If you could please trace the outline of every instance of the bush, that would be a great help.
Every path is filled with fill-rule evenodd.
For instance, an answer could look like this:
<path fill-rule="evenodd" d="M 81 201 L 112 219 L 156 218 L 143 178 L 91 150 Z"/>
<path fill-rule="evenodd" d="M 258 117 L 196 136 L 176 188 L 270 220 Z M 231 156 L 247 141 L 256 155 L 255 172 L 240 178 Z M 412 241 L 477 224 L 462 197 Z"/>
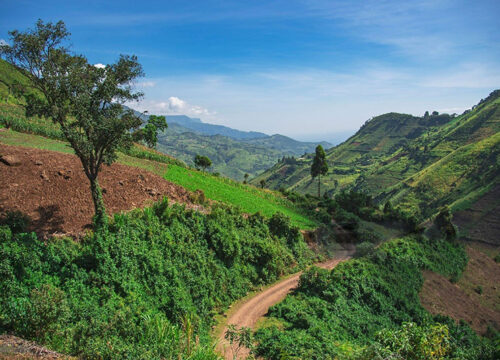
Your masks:
<path fill-rule="evenodd" d="M 374 244 L 370 242 L 366 241 L 361 243 L 356 247 L 356 257 L 361 257 L 366 256 L 372 253 L 374 249 Z"/>

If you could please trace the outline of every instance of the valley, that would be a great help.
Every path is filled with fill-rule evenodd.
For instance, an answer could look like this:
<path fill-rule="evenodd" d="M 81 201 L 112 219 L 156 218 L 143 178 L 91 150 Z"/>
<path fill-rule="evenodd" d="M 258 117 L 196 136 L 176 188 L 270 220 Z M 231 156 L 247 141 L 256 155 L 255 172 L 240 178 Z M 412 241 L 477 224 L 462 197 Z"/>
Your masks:
<path fill-rule="evenodd" d="M 145 75 L 136 55 L 121 55 L 113 64 L 96 64 L 61 45 L 70 37 L 64 22 L 45 23 L 40 19 L 29 32 L 10 32 L 11 42 L 0 41 L 0 107 L 0 359 L 153 359 L 216 360 L 229 359 L 310 360 L 435 359 L 493 360 L 500 358 L 500 90 L 495 90 L 459 115 L 426 111 L 422 117 L 393 111 L 369 118 L 352 137 L 335 146 L 327 142 L 301 142 L 282 135 L 236 129 L 201 121 L 201 116 L 215 116 L 214 112 L 176 97 L 160 103 L 147 102 L 160 116 L 137 112 L 131 104 L 143 97 L 142 89 L 158 86 L 154 81 L 142 82 L 141 92 L 131 86 Z M 293 78 L 295 87 L 316 78 L 314 73 Z M 312 109 L 301 126 L 313 124 L 321 109 Z M 210 87 L 220 90 L 225 78 L 210 77 Z M 285 81 L 283 77 L 257 73 L 268 81 Z M 304 94 L 300 107 L 313 100 Z"/>

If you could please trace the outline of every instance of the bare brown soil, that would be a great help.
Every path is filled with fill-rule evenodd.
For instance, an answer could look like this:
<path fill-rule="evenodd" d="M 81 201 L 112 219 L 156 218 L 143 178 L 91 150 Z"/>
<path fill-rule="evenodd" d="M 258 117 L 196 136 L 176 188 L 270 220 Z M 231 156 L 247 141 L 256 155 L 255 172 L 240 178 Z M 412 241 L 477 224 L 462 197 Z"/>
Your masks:
<path fill-rule="evenodd" d="M 69 359 L 73 358 L 68 357 L 47 349 L 32 342 L 10 335 L 0 335 L 0 360 L 10 360 L 31 359 L 42 360 Z"/>
<path fill-rule="evenodd" d="M 431 314 L 441 314 L 449 316 L 457 321 L 464 320 L 477 332 L 484 335 L 489 325 L 500 331 L 500 265 L 496 263 L 489 257 L 483 253 L 470 247 L 467 247 L 469 262 L 466 269 L 458 283 L 454 284 L 444 277 L 429 271 L 424 272 L 424 284 L 420 294 L 421 303 Z"/>
<path fill-rule="evenodd" d="M 270 287 L 252 297 L 243 303 L 238 305 L 236 311 L 232 312 L 225 323 L 226 325 L 219 336 L 218 351 L 223 354 L 225 359 L 233 359 L 233 351 L 228 341 L 223 338 L 228 329 L 228 325 L 236 325 L 237 328 L 246 327 L 253 328 L 259 319 L 266 315 L 270 307 L 281 301 L 294 289 L 298 286 L 299 279 L 302 272 L 299 272 L 283 280 L 278 282 Z M 316 266 L 327 269 L 332 269 L 341 262 L 349 259 L 355 250 L 347 250 L 338 254 L 337 257 L 316 265 Z M 237 353 L 237 359 L 245 359 L 249 354 L 249 350 L 245 348 Z"/>
<path fill-rule="evenodd" d="M 497 246 L 500 246 L 500 184 L 497 184 L 493 189 L 482 196 L 468 209 L 454 213 L 453 222 L 458 226 L 461 233 L 466 240 L 478 241 Z"/>
<path fill-rule="evenodd" d="M 0 155 L 9 155 L 19 160 L 20 165 L 12 167 L 0 161 L 0 214 L 9 211 L 20 211 L 28 215 L 32 221 L 29 229 L 43 236 L 60 233 L 77 236 L 90 227 L 94 210 L 88 180 L 84 173 L 79 159 L 73 155 L 44 150 L 25 148 L 0 144 Z M 103 190 L 104 202 L 109 215 L 145 206 L 166 196 L 173 202 L 186 204 L 192 208 L 200 207 L 190 202 L 190 193 L 185 189 L 145 170 L 114 163 L 109 167 L 104 165 L 98 179 Z"/>

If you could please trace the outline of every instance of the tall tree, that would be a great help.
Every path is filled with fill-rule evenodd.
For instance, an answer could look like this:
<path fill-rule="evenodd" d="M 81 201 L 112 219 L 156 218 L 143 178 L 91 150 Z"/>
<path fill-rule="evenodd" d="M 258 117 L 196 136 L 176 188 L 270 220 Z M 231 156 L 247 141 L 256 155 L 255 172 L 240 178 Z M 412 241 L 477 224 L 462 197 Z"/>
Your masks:
<path fill-rule="evenodd" d="M 322 146 L 318 144 L 315 151 L 315 156 L 311 168 L 311 176 L 314 178 L 318 177 L 318 198 L 321 194 L 320 188 L 321 184 L 321 175 L 326 175 L 328 171 L 328 165 L 326 159 L 326 155 L 324 150 Z"/>
<path fill-rule="evenodd" d="M 91 65 L 83 55 L 72 55 L 64 44 L 70 35 L 63 21 L 48 24 L 39 19 L 34 28 L 22 33 L 17 30 L 9 32 L 11 39 L 11 46 L 5 45 L 0 48 L 9 62 L 24 70 L 30 80 L 31 85 L 36 91 L 26 96 L 26 110 L 28 116 L 36 115 L 51 118 L 53 122 L 59 124 L 62 132 L 82 164 L 84 172 L 89 180 L 95 211 L 95 221 L 98 226 L 104 224 L 107 219 L 101 191 L 98 181 L 98 175 L 103 164 L 110 165 L 117 159 L 117 149 L 130 147 L 132 143 L 131 130 L 139 128 L 141 121 L 130 111 L 124 112 L 121 104 L 142 98 L 142 93 L 133 91 L 132 84 L 135 79 L 143 75 L 142 68 L 135 56 L 121 56 L 117 62 L 102 68 Z"/>

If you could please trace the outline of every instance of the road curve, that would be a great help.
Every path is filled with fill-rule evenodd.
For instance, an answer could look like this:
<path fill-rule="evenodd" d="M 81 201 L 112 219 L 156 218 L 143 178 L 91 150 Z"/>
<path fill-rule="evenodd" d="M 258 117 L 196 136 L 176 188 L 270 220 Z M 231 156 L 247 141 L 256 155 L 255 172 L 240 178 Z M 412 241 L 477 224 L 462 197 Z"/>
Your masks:
<path fill-rule="evenodd" d="M 220 334 L 217 348 L 220 353 L 223 354 L 225 359 L 233 360 L 233 353 L 229 344 L 224 338 L 228 325 L 235 324 L 237 328 L 248 327 L 253 329 L 258 320 L 266 314 L 269 308 L 284 299 L 288 293 L 298 286 L 299 279 L 302 272 L 299 272 L 283 280 L 278 282 L 270 287 L 252 297 L 245 302 L 239 305 L 237 309 L 230 316 L 226 321 L 222 333 Z M 327 269 L 331 269 L 341 262 L 349 259 L 353 255 L 354 250 L 346 250 L 334 258 L 322 263 L 315 264 L 316 266 Z M 250 352 L 246 349 L 241 349 L 238 354 L 238 359 L 244 359 Z"/>

